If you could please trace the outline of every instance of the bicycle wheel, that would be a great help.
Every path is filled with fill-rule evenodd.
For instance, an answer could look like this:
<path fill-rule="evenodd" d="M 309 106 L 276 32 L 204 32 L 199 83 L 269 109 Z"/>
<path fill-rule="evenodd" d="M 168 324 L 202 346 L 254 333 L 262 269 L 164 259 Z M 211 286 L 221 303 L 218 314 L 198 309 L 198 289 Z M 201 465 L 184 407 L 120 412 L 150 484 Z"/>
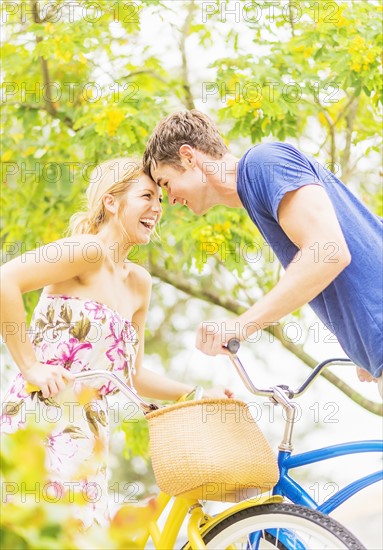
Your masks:
<path fill-rule="evenodd" d="M 226 518 L 216 525 L 202 537 L 208 550 L 241 549 L 245 550 L 256 549 L 303 550 L 365 550 L 365 546 L 345 528 L 335 520 L 321 513 L 302 506 L 281 503 L 255 506 L 242 510 Z"/>

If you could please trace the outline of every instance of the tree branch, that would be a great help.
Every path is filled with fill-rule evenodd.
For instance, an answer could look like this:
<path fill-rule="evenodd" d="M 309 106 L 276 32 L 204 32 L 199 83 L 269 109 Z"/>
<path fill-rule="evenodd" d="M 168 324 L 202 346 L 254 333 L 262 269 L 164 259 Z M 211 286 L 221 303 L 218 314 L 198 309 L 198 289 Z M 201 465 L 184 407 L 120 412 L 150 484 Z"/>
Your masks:
<path fill-rule="evenodd" d="M 195 0 L 189 0 L 188 5 L 188 12 L 181 30 L 180 49 L 182 58 L 181 75 L 183 86 L 185 93 L 185 104 L 188 110 L 195 109 L 194 99 L 191 90 L 188 71 L 188 64 L 186 52 L 186 40 L 190 33 L 190 27 L 193 19 L 195 8 Z"/>
<path fill-rule="evenodd" d="M 346 117 L 348 130 L 346 138 L 346 146 L 343 154 L 341 163 L 343 168 L 344 161 L 348 163 L 350 151 L 353 124 L 356 114 L 357 106 L 354 102 L 356 98 L 355 91 L 349 99 L 343 108 L 338 114 L 334 121 L 324 107 L 320 104 L 320 110 L 326 119 L 329 127 L 329 134 L 320 146 L 317 154 L 320 152 L 327 142 L 329 137 L 331 138 L 331 161 L 334 166 L 335 162 L 335 157 L 336 153 L 335 146 L 335 128 L 337 124 L 346 113 L 347 113 Z M 350 109 L 349 113 L 346 112 Z"/>
<path fill-rule="evenodd" d="M 234 300 L 220 296 L 210 289 L 204 289 L 181 276 L 179 273 L 174 274 L 156 265 L 150 264 L 150 270 L 151 274 L 156 277 L 193 297 L 200 299 L 221 307 L 239 316 L 246 309 Z M 379 416 L 383 416 L 383 406 L 380 404 L 367 399 L 349 386 L 337 376 L 329 371 L 325 371 L 320 374 L 356 403 L 368 411 Z M 282 328 L 279 326 L 272 326 L 274 336 L 280 341 L 282 345 L 312 369 L 317 365 L 317 361 L 304 351 L 303 347 L 287 341 L 282 334 Z M 271 332 L 269 328 L 265 330 Z"/>
<path fill-rule="evenodd" d="M 338 122 L 344 115 L 352 104 L 356 98 L 355 91 L 351 96 L 348 101 L 343 108 L 338 114 L 333 124 L 334 124 L 334 127 Z"/>
<path fill-rule="evenodd" d="M 53 101 L 52 96 L 52 90 L 49 69 L 47 60 L 40 56 L 39 57 L 42 73 L 44 87 L 44 91 L 43 98 L 44 96 L 45 109 L 52 117 L 57 118 L 63 121 L 69 127 L 73 128 L 73 122 L 70 118 L 65 115 L 58 112 Z M 36 24 L 39 24 L 46 20 L 41 19 L 39 14 L 37 0 L 31 0 L 31 8 L 33 16 L 33 19 Z M 41 37 L 36 35 L 36 43 L 39 43 L 44 39 Z"/>
<path fill-rule="evenodd" d="M 330 145 L 330 149 L 331 163 L 333 167 L 335 164 L 336 155 L 335 144 L 335 124 L 328 112 L 324 108 L 320 110 L 323 114 L 327 122 L 329 127 Z"/>
<path fill-rule="evenodd" d="M 291 0 L 289 0 L 288 8 L 289 10 L 289 21 L 292 33 L 292 37 L 295 37 L 295 30 L 294 19 L 293 6 Z"/>
<path fill-rule="evenodd" d="M 39 58 L 41 66 L 45 93 L 43 94 L 44 98 L 45 106 L 46 111 L 54 117 L 56 113 L 56 109 L 52 100 L 49 70 L 47 60 L 40 56 Z M 33 19 L 36 24 L 38 24 L 42 22 L 39 15 L 37 3 L 37 0 L 31 0 L 31 6 L 33 15 Z M 40 36 L 36 36 L 36 44 L 42 42 L 43 38 Z"/>
<path fill-rule="evenodd" d="M 342 179 L 347 180 L 350 170 L 349 166 L 351 150 L 352 136 L 354 125 L 358 107 L 358 102 L 357 101 L 353 102 L 349 102 L 349 110 L 346 115 L 346 142 L 344 150 L 341 156 L 342 174 L 343 174 Z"/>

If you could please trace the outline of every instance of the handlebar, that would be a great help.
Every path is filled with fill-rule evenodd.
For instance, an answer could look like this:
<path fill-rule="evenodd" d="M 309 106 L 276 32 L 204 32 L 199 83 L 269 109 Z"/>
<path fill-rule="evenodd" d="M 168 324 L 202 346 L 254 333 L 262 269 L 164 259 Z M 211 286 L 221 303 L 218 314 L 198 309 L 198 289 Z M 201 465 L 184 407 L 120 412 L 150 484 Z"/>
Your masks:
<path fill-rule="evenodd" d="M 250 392 L 256 395 L 261 396 L 273 397 L 275 393 L 275 388 L 261 389 L 256 387 L 251 380 L 239 358 L 236 354 L 240 347 L 239 339 L 231 338 L 224 347 L 228 349 L 230 353 L 230 358 L 245 386 Z M 352 364 L 354 363 L 348 358 L 332 358 L 324 361 L 318 364 L 300 386 L 295 390 L 291 390 L 288 386 L 282 385 L 277 386 L 277 388 L 284 390 L 290 399 L 300 397 L 312 384 L 324 369 L 331 365 Z"/>
<path fill-rule="evenodd" d="M 141 398 L 138 395 L 135 390 L 130 387 L 118 376 L 112 372 L 99 369 L 92 370 L 73 374 L 71 380 L 81 381 L 99 378 L 103 378 L 110 381 L 131 401 L 140 407 L 141 410 L 146 413 L 159 409 L 159 406 L 155 404 L 146 402 Z M 30 393 L 34 391 L 39 391 L 40 388 L 27 382 L 25 386 L 26 391 Z"/>
<path fill-rule="evenodd" d="M 296 390 L 291 390 L 287 385 L 280 385 L 265 389 L 257 388 L 253 383 L 238 356 L 237 352 L 240 348 L 240 344 L 239 340 L 235 338 L 231 338 L 224 347 L 230 352 L 230 359 L 237 371 L 246 388 L 253 394 L 259 396 L 266 396 L 275 402 L 276 394 L 280 395 L 278 401 L 280 403 L 281 391 L 290 399 L 300 397 L 311 385 L 324 369 L 331 365 L 352 364 L 352 360 L 345 358 L 335 358 L 326 360 L 317 365 L 306 379 Z M 148 403 L 138 396 L 135 390 L 127 385 L 119 376 L 112 372 L 98 369 L 73 374 L 72 380 L 81 381 L 99 378 L 103 378 L 110 381 L 131 401 L 138 405 L 143 412 L 146 413 L 159 409 L 158 405 L 152 403 Z M 39 388 L 27 382 L 25 386 L 27 392 L 39 391 Z"/>

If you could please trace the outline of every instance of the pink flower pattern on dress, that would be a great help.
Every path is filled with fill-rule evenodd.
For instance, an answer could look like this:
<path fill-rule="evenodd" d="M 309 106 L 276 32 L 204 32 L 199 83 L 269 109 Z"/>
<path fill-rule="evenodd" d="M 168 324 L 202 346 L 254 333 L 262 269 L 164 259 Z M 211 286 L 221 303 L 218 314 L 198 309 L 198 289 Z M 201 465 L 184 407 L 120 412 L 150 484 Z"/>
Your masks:
<path fill-rule="evenodd" d="M 49 407 L 56 411 L 57 422 L 52 422 L 52 429 L 44 443 L 47 451 L 46 464 L 50 482 L 67 486 L 71 481 L 78 490 L 84 492 L 84 488 L 94 487 L 101 497 L 95 502 L 89 499 L 89 503 L 78 508 L 75 515 L 82 518 L 85 528 L 94 523 L 106 525 L 109 519 L 108 512 L 107 477 L 109 424 L 106 396 L 117 391 L 113 384 L 101 379 L 88 385 L 97 389 L 97 397 L 90 402 L 91 408 L 85 409 L 78 396 L 84 384 L 75 383 L 71 389 L 65 388 L 71 392 L 71 414 L 66 410 L 68 394 L 61 403 L 59 395 L 53 399 L 43 399 L 41 392 L 26 393 L 24 377 L 18 373 L 4 398 L 0 420 L 0 434 L 11 434 L 22 428 L 35 417 L 29 412 L 34 409 L 42 418 L 49 417 Z M 96 369 L 103 369 L 115 372 L 130 382 L 134 371 L 137 342 L 137 334 L 132 324 L 107 306 L 98 302 L 64 295 L 52 295 L 42 294 L 32 317 L 30 337 L 39 361 L 48 365 L 60 365 L 72 372 Z"/>
<path fill-rule="evenodd" d="M 75 338 L 70 338 L 68 342 L 60 342 L 57 346 L 58 353 L 52 358 L 45 361 L 47 364 L 60 365 L 74 373 L 80 372 L 85 369 L 84 361 L 77 355 L 83 350 L 88 350 L 92 349 L 92 344 L 88 342 L 81 343 Z M 86 360 L 86 353 L 85 358 Z"/>
<path fill-rule="evenodd" d="M 97 320 L 105 320 L 107 316 L 108 311 L 112 311 L 103 304 L 95 301 L 86 301 L 84 305 L 85 309 L 91 314 L 92 314 L 94 319 Z"/>
<path fill-rule="evenodd" d="M 113 364 L 124 358 L 124 349 L 125 351 L 124 340 L 121 332 L 117 331 L 118 325 L 112 320 L 109 325 L 110 330 L 110 334 L 106 338 L 107 340 L 110 339 L 112 340 L 111 346 L 108 349 L 107 356 Z"/>

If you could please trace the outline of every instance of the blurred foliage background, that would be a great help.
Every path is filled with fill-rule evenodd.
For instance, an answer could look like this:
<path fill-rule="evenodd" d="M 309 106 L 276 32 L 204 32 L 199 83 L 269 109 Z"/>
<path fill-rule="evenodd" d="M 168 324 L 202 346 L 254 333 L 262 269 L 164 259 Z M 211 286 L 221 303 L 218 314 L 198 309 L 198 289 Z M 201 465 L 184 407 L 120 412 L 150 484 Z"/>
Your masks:
<path fill-rule="evenodd" d="M 288 140 L 326 165 L 359 195 L 372 211 L 382 215 L 380 159 L 382 111 L 381 29 L 382 5 L 377 1 L 340 2 L 164 1 L 68 1 L 25 0 L 2 3 L 3 38 L 2 49 L 2 173 L 1 220 L 2 262 L 28 250 L 62 237 L 71 214 L 78 209 L 93 166 L 104 160 L 119 156 L 140 157 L 151 131 L 161 117 L 175 110 L 197 108 L 216 119 L 233 153 L 240 157 L 252 144 L 269 140 Z M 275 285 L 282 272 L 243 210 L 214 208 L 199 219 L 182 206 L 169 208 L 165 202 L 160 241 L 133 253 L 132 260 L 144 264 L 155 278 L 146 341 L 147 359 L 157 368 L 184 379 L 182 368 L 175 369 L 174 360 L 186 348 L 183 333 L 195 330 L 200 320 L 239 313 Z M 121 424 L 127 440 L 126 463 L 115 466 L 116 479 L 136 479 L 144 485 L 143 492 L 154 483 L 140 457 L 147 456 L 146 425 L 141 421 Z M 12 548 L 69 548 L 81 543 L 59 537 L 68 537 L 56 522 L 44 530 L 44 546 L 36 532 L 24 532 L 28 523 L 7 513 L 4 534 L 21 538 Z M 312 368 L 317 360 L 305 349 L 305 340 L 297 342 L 283 337 L 283 325 L 276 326 L 273 335 L 281 348 Z M 358 405 L 375 414 L 381 414 L 380 407 L 351 388 L 331 372 L 325 376 Z M 284 319 L 298 321 L 304 333 L 308 331 L 305 308 Z M 38 292 L 24 297 L 29 316 L 38 298 Z M 19 467 L 16 461 L 7 471 Z"/>

